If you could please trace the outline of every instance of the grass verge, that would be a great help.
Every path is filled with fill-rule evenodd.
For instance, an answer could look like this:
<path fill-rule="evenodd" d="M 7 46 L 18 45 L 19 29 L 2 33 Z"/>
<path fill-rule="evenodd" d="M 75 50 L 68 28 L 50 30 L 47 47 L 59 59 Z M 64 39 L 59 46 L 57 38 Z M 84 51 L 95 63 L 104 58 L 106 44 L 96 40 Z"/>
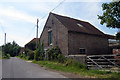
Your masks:
<path fill-rule="evenodd" d="M 59 63 L 55 61 L 46 61 L 42 60 L 44 61 L 38 61 L 32 60 L 31 59 L 32 63 L 39 64 L 41 66 L 43 66 L 49 69 L 55 70 L 58 71 L 71 73 L 76 74 L 82 76 L 82 78 L 98 78 L 108 80 L 120 80 L 120 73 L 108 71 L 104 71 L 92 70 L 87 70 L 85 65 L 83 64 L 77 63 L 79 62 L 73 62 L 75 61 L 71 62 L 69 61 L 71 60 L 67 60 L 67 63 L 69 64 L 63 63 Z M 22 58 L 18 56 L 15 56 L 22 59 L 26 61 L 28 61 L 28 59 L 22 57 Z"/>
<path fill-rule="evenodd" d="M 10 54 L 5 55 L 7 56 L 3 55 L 2 54 L 2 59 L 10 59 Z"/>
<path fill-rule="evenodd" d="M 15 57 L 22 59 L 26 61 L 27 61 L 29 60 L 23 57 L 17 56 Z"/>
<path fill-rule="evenodd" d="M 35 63 L 38 64 L 42 66 L 46 66 L 44 67 L 52 69 L 59 71 L 67 72 L 77 74 L 81 76 L 83 76 L 87 78 L 104 78 L 110 80 L 114 80 L 112 79 L 116 80 L 120 80 L 120 73 L 115 72 L 105 71 L 91 70 L 87 70 L 87 69 L 83 67 L 79 67 L 82 65 L 80 64 L 73 64 L 65 66 L 67 65 L 63 63 L 61 63 L 50 61 L 34 61 L 31 63 Z M 82 66 L 84 66 L 83 64 Z"/>

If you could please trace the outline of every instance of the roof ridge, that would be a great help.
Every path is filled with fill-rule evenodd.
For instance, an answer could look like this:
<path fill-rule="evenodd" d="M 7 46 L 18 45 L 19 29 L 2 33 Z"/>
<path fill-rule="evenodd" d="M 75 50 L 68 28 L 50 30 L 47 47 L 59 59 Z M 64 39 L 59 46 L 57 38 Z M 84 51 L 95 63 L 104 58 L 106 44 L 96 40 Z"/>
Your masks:
<path fill-rule="evenodd" d="M 51 14 L 62 17 L 72 19 L 78 21 L 89 23 L 86 21 L 80 20 L 72 17 L 64 16 L 66 15 L 61 15 L 54 13 L 50 12 L 50 14 Z"/>
<path fill-rule="evenodd" d="M 56 14 L 51 12 L 50 14 L 51 14 L 57 18 L 68 30 L 69 31 L 73 31 L 85 33 L 92 34 L 105 36 L 105 34 L 100 30 L 90 23 L 86 21 L 79 20 L 74 18 L 69 17 Z M 77 25 L 77 23 L 82 25 L 84 27 L 79 27 L 79 25 Z"/>

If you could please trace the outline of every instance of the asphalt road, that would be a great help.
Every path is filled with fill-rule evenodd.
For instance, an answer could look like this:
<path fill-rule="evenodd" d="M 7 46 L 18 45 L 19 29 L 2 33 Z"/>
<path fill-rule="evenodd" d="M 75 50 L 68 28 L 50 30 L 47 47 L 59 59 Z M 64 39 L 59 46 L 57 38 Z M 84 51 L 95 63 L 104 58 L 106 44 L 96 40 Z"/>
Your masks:
<path fill-rule="evenodd" d="M 11 57 L 11 58 L 7 60 L 3 60 L 2 63 L 2 78 L 66 78 L 64 76 L 58 73 L 46 70 L 45 68 L 39 66 L 39 65 L 31 63 L 15 57 Z"/>

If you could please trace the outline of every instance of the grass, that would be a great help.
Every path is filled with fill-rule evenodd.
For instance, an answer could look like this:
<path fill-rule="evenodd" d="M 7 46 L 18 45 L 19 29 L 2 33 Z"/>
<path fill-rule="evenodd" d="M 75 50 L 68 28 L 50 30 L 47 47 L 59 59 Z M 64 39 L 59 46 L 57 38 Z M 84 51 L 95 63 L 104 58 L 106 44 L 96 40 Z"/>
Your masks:
<path fill-rule="evenodd" d="M 59 71 L 68 72 L 80 75 L 86 77 L 101 78 L 110 79 L 111 80 L 115 78 L 115 80 L 120 80 L 120 73 L 115 72 L 105 71 L 91 70 L 87 70 L 83 64 L 78 64 L 80 63 L 76 64 L 78 63 L 73 64 L 75 63 L 66 66 L 66 64 L 65 63 L 61 63 L 50 61 L 33 61 L 33 63 L 40 64 L 38 65 L 44 66 L 48 68 L 53 69 Z"/>
<path fill-rule="evenodd" d="M 20 58 L 26 61 L 27 61 L 29 60 L 23 57 L 17 56 L 15 57 Z"/>
<path fill-rule="evenodd" d="M 10 59 L 10 54 L 7 54 L 7 56 L 2 55 L 2 59 Z"/>
<path fill-rule="evenodd" d="M 120 80 L 120 73 L 108 71 L 104 71 L 92 70 L 88 70 L 86 69 L 86 65 L 78 63 L 79 62 L 74 61 L 70 62 L 72 61 L 68 60 L 64 63 L 59 63 L 56 61 L 38 61 L 32 60 L 31 59 L 32 63 L 39 64 L 41 66 L 43 66 L 49 69 L 55 70 L 58 71 L 67 72 L 80 75 L 81 76 L 88 78 L 99 78 L 104 79 L 105 77 L 105 80 Z M 28 60 L 24 58 L 22 58 L 20 59 L 22 59 L 26 61 Z M 20 58 L 19 56 L 16 57 Z"/>

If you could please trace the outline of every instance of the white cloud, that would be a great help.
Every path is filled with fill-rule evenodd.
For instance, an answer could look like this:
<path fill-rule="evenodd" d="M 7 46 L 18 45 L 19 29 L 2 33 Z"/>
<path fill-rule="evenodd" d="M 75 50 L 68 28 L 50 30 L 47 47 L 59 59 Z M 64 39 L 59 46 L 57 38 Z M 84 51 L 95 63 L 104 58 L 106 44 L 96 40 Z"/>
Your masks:
<path fill-rule="evenodd" d="M 0 20 L 0 24 L 6 23 L 5 22 L 5 21 L 1 19 Z"/>
<path fill-rule="evenodd" d="M 4 34 L 0 34 L 0 45 L 3 45 L 4 43 Z"/>
<path fill-rule="evenodd" d="M 54 8 L 60 2 L 64 0 L 28 0 L 3 0 L 3 2 L 13 2 L 12 4 L 4 6 L 0 6 L 0 22 L 6 26 L 5 30 L 8 31 L 7 40 L 8 42 L 12 42 L 14 40 L 21 46 L 23 46 L 28 42 L 35 37 L 36 32 L 35 28 L 34 30 L 29 29 L 32 27 L 36 24 L 36 18 L 41 18 L 41 16 L 47 15 L 43 20 L 42 18 L 39 22 L 39 36 L 38 36 L 39 38 L 42 31 L 42 30 L 47 19 L 48 14 L 48 12 Z M 69 0 L 65 0 L 65 3 L 64 3 L 58 7 L 58 8 L 53 11 L 54 12 L 57 14 L 58 14 L 74 18 L 78 18 L 76 19 L 87 21 L 96 26 L 97 25 L 99 24 L 99 20 L 97 18 L 97 14 L 101 13 L 100 12 L 100 6 L 96 3 L 94 2 L 99 2 L 104 1 L 102 0 Z M 74 2 L 78 2 L 76 1 L 81 2 L 85 2 L 81 7 L 81 3 L 71 3 Z M 8 34 L 12 31 L 16 33 L 17 34 Z M 22 20 L 23 21 L 25 22 L 23 24 L 19 24 Z M 2 37 L 3 41 L 0 40 L 0 42 L 3 42 L 4 41 L 4 36 Z M 30 36 L 28 35 L 29 31 L 31 33 Z M 104 0 L 106 2 L 108 2 L 108 0 Z M 13 31 L 13 29 L 16 30 L 18 31 Z M 14 4 L 19 4 L 17 5 L 12 5 Z M 5 18 L 9 18 L 8 20 Z M 22 11 L 18 10 L 21 9 Z M 31 23 L 34 23 L 34 25 L 32 24 Z M 34 33 L 32 32 L 33 30 L 34 32 Z M 0 2 L 2 2 L 1 0 Z M 30 23 L 28 23 L 29 21 Z M 18 23 L 19 25 L 18 27 Z M 22 30 L 22 34 L 21 32 Z M 19 37 L 18 35 L 19 33 Z M 33 15 L 30 15 L 31 14 Z M 33 16 L 34 15 L 36 16 Z M 14 20 L 11 20 L 12 19 Z"/>
<path fill-rule="evenodd" d="M 14 9 L 14 7 L 4 8 L 0 6 L 0 16 L 4 16 L 11 19 L 17 20 L 21 20 L 33 23 L 35 23 L 36 19 L 36 17 L 31 16 L 23 12 L 21 12 L 17 10 Z"/>
<path fill-rule="evenodd" d="M 8 43 L 9 42 L 13 42 L 13 40 L 19 45 L 23 47 L 24 47 L 25 44 L 29 42 L 29 41 L 33 39 L 33 37 L 30 37 L 30 36 L 26 38 L 27 37 L 21 36 L 19 36 L 11 34 L 10 36 L 10 34 L 8 35 L 7 36 L 6 42 Z"/>
<path fill-rule="evenodd" d="M 87 21 L 93 24 L 96 24 L 98 21 L 97 15 L 100 13 L 100 8 L 101 10 L 99 3 L 100 2 L 92 2 L 88 3 L 90 2 L 86 2 L 84 3 L 80 3 L 80 5 L 78 5 L 79 3 L 78 4 L 74 3 L 76 4 L 70 3 L 68 5 L 64 6 L 59 6 L 61 7 L 57 9 L 59 10 L 53 11 L 58 13 L 61 15 L 62 15 L 74 18 L 85 21 Z M 72 6 L 73 7 L 70 6 L 71 4 Z M 66 7 L 69 6 L 71 7 Z"/>
<path fill-rule="evenodd" d="M 63 0 L 1 0 L 1 2 L 56 2 L 61 1 Z M 111 2 L 113 0 L 64 0 L 67 2 Z"/>
<path fill-rule="evenodd" d="M 61 0 L 59 0 L 1 0 L 1 2 L 57 2 Z"/>

